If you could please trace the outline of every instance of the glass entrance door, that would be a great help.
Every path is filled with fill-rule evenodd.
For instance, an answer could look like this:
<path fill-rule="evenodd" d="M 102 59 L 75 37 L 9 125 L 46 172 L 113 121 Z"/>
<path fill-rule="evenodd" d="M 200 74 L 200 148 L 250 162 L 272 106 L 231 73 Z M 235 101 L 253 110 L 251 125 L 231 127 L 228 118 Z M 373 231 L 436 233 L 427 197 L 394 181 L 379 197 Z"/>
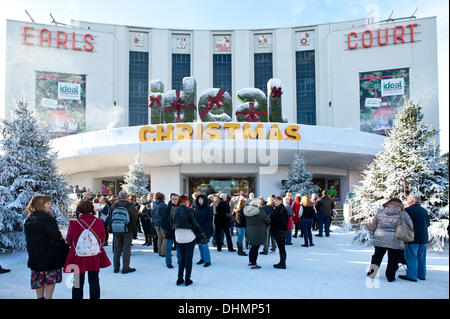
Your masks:
<path fill-rule="evenodd" d="M 207 195 L 218 193 L 225 193 L 231 196 L 238 195 L 242 193 L 246 194 L 248 197 L 248 194 L 255 191 L 255 178 L 247 176 L 245 177 L 216 177 L 218 178 L 210 177 L 205 178 L 199 177 L 189 177 L 189 195 L 192 195 L 193 192 L 196 192 Z"/>

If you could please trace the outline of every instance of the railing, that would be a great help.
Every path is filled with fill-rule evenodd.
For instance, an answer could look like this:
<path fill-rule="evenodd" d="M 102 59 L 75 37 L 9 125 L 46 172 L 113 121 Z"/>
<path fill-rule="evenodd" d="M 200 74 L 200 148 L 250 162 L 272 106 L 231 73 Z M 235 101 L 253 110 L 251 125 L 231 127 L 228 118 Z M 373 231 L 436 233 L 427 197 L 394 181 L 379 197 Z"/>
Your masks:
<path fill-rule="evenodd" d="M 335 225 L 340 226 L 344 223 L 344 219 L 343 208 L 337 208 L 333 209 L 332 225 Z"/>

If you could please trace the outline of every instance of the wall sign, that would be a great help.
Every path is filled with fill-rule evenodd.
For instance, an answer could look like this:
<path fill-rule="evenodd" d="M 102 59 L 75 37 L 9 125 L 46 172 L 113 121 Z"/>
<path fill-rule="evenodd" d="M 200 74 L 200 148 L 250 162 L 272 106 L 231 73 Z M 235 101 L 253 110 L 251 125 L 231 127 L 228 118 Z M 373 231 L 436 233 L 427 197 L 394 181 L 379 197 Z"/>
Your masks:
<path fill-rule="evenodd" d="M 172 34 L 172 52 L 175 53 L 190 53 L 191 39 L 191 38 L 190 34 Z"/>
<path fill-rule="evenodd" d="M 38 45 L 42 47 L 54 47 L 60 49 L 71 49 L 77 51 L 86 51 L 90 52 L 94 50 L 94 36 L 89 33 L 82 34 L 74 32 L 68 32 L 59 30 L 55 31 L 47 28 L 36 29 L 32 26 L 23 26 L 22 37 L 22 43 L 28 45 Z M 82 41 L 79 40 L 81 36 Z"/>
<path fill-rule="evenodd" d="M 72 134 L 86 132 L 85 118 L 86 108 L 86 75 L 57 73 L 53 72 L 36 71 L 36 95 L 35 99 L 36 111 L 39 121 L 45 126 L 52 137 L 59 137 Z"/>
<path fill-rule="evenodd" d="M 314 48 L 314 31 L 312 30 L 307 30 L 309 31 L 304 31 L 296 32 L 296 51 L 311 50 L 315 49 Z"/>
<path fill-rule="evenodd" d="M 214 35 L 213 38 L 214 47 L 213 49 L 214 53 L 231 53 L 231 36 L 229 35 Z"/>
<path fill-rule="evenodd" d="M 268 53 L 272 52 L 272 34 L 268 33 L 264 34 L 255 34 L 254 37 L 255 39 L 254 43 L 255 53 Z"/>
<path fill-rule="evenodd" d="M 394 118 L 397 112 L 403 107 L 405 99 L 409 99 L 409 68 L 397 69 L 367 72 L 363 72 L 359 74 L 360 90 L 360 115 L 361 131 L 385 135 L 387 131 L 392 130 Z"/>
<path fill-rule="evenodd" d="M 393 44 L 398 44 L 411 42 L 415 42 L 415 27 L 418 26 L 418 22 L 405 25 L 396 25 L 392 27 L 387 26 L 383 28 L 378 28 L 374 30 L 368 29 L 358 33 L 356 32 L 349 32 L 346 38 L 347 42 L 347 48 L 351 50 L 362 48 L 370 48 L 374 46 L 383 46 Z"/>

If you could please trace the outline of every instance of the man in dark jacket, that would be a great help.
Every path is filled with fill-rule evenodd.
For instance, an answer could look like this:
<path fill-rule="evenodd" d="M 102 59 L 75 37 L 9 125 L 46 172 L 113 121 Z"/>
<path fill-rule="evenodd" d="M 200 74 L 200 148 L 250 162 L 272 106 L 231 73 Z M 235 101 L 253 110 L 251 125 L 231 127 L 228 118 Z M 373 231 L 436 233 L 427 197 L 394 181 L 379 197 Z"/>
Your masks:
<path fill-rule="evenodd" d="M 430 222 L 428 212 L 420 204 L 420 196 L 412 194 L 407 197 L 407 207 L 405 210 L 410 216 L 414 226 L 414 241 L 410 243 L 407 243 L 404 254 L 407 264 L 407 274 L 398 276 L 402 279 L 416 282 L 418 277 L 421 280 L 425 280 L 426 276 L 426 253 L 428 238 L 428 227 L 430 226 Z"/>
<path fill-rule="evenodd" d="M 273 199 L 273 201 L 275 208 L 273 213 L 271 217 L 270 216 L 271 221 L 270 228 L 271 226 L 271 231 L 276 241 L 277 245 L 279 249 L 280 261 L 279 263 L 274 265 L 274 268 L 286 269 L 286 262 L 287 254 L 285 248 L 285 240 L 287 235 L 288 229 L 287 223 L 289 216 L 287 211 L 283 204 L 283 200 L 279 195 Z"/>
<path fill-rule="evenodd" d="M 167 242 L 165 238 L 165 231 L 163 228 L 163 219 L 167 216 L 168 212 L 168 208 L 164 201 L 165 201 L 165 194 L 158 192 L 155 194 L 156 200 L 153 204 L 152 217 L 152 221 L 157 233 L 158 239 L 158 252 L 160 257 L 165 257 L 165 251 Z"/>
<path fill-rule="evenodd" d="M 122 274 L 124 274 L 136 271 L 135 267 L 130 269 L 131 248 L 133 236 L 133 232 L 137 232 L 137 225 L 136 221 L 138 217 L 138 214 L 134 206 L 128 200 L 128 195 L 126 191 L 123 190 L 119 192 L 119 200 L 111 207 L 112 214 L 114 217 L 114 210 L 118 207 L 126 207 L 129 217 L 129 222 L 127 226 L 129 232 L 125 233 L 113 233 L 113 246 L 114 258 L 113 256 L 114 273 L 118 273 L 120 270 L 120 258 L 123 251 L 123 261 Z"/>
<path fill-rule="evenodd" d="M 232 252 L 237 251 L 233 247 L 232 241 L 230 233 L 230 226 L 229 219 L 230 209 L 227 200 L 228 194 L 222 194 L 217 201 L 218 202 L 213 204 L 214 220 L 216 237 L 217 251 L 221 251 L 223 244 L 221 234 L 221 230 L 223 230 L 227 240 L 228 251 Z"/>
<path fill-rule="evenodd" d="M 335 203 L 328 195 L 325 189 L 322 193 L 322 197 L 316 202 L 315 207 L 317 212 L 316 217 L 318 225 L 319 231 L 318 237 L 323 237 L 323 227 L 325 224 L 325 233 L 326 237 L 329 237 L 332 211 L 335 207 Z"/>

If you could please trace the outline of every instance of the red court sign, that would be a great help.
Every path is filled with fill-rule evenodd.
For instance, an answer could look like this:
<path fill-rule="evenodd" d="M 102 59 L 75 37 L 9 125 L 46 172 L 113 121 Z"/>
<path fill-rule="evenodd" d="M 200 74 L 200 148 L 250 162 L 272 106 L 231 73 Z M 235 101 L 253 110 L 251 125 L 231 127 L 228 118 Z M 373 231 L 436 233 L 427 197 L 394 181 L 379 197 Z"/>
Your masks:
<path fill-rule="evenodd" d="M 23 26 L 22 43 L 28 45 L 38 45 L 42 47 L 44 46 L 75 50 L 76 51 L 93 51 L 94 47 L 93 43 L 94 39 L 93 35 L 88 33 L 82 34 L 83 41 L 81 42 L 76 40 L 76 37 L 80 35 L 73 32 L 67 32 L 59 30 L 55 31 L 52 31 L 47 28 L 36 29 L 31 26 Z"/>
<path fill-rule="evenodd" d="M 373 46 L 384 46 L 388 44 L 396 44 L 410 42 L 415 42 L 415 27 L 418 26 L 418 23 L 412 23 L 405 26 L 403 25 L 396 25 L 390 29 L 389 27 L 374 29 L 375 30 L 367 29 L 359 34 L 355 32 L 350 32 L 347 36 L 347 45 L 348 49 L 353 50 L 360 48 L 369 48 Z M 373 39 L 377 39 L 376 41 Z"/>

